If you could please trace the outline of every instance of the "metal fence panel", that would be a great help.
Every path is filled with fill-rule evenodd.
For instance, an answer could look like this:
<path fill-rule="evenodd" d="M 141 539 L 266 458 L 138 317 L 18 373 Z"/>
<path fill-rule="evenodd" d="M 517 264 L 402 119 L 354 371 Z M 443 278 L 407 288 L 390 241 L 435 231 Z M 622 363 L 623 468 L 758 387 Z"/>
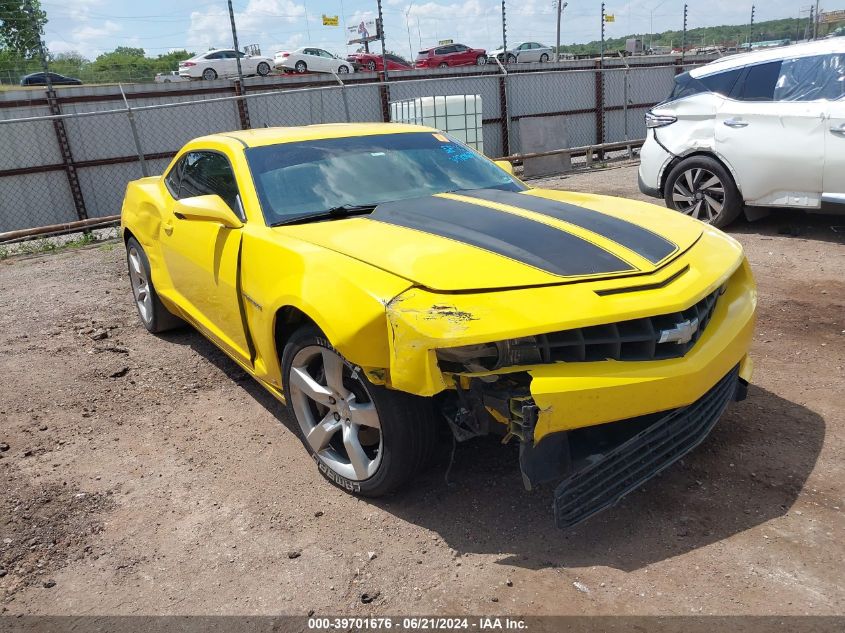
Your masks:
<path fill-rule="evenodd" d="M 0 181 L 0 232 L 44 226 L 73 221 L 77 219 L 72 196 L 64 172 L 54 171 L 3 177 Z"/>

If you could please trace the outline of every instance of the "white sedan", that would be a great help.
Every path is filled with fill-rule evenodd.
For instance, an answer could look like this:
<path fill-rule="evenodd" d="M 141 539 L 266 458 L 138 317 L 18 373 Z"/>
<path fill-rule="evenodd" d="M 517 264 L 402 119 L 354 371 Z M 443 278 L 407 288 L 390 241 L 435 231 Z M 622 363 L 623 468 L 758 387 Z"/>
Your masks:
<path fill-rule="evenodd" d="M 535 42 L 526 42 L 516 46 L 508 51 L 507 60 L 504 59 L 503 48 L 488 53 L 488 57 L 493 58 L 497 58 L 504 63 L 548 62 L 553 56 L 552 48 Z"/>
<path fill-rule="evenodd" d="M 301 47 L 292 52 L 283 51 L 276 53 L 274 60 L 277 69 L 298 73 L 313 72 L 344 74 L 354 72 L 353 64 L 322 49 L 310 47 Z"/>
<path fill-rule="evenodd" d="M 250 55 L 230 49 L 216 49 L 195 56 L 185 61 L 179 62 L 179 75 L 187 78 L 211 80 L 219 78 L 227 78 L 238 77 L 237 58 L 240 58 L 242 74 L 246 76 L 253 75 L 267 76 L 273 69 L 273 60 L 267 57 Z"/>

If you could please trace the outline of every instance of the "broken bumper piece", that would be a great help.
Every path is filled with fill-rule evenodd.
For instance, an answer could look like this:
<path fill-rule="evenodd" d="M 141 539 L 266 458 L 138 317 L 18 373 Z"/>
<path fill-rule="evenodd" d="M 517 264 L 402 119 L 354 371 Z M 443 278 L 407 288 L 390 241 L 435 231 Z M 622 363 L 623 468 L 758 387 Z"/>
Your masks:
<path fill-rule="evenodd" d="M 673 410 L 623 443 L 598 456 L 594 456 L 585 467 L 577 469 L 558 485 L 554 494 L 554 512 L 556 524 L 559 528 L 569 528 L 616 504 L 626 495 L 634 490 L 688 453 L 702 442 L 716 423 L 731 400 L 742 400 L 745 395 L 746 383 L 739 378 L 739 368 L 735 367 L 701 398 L 689 406 Z"/>

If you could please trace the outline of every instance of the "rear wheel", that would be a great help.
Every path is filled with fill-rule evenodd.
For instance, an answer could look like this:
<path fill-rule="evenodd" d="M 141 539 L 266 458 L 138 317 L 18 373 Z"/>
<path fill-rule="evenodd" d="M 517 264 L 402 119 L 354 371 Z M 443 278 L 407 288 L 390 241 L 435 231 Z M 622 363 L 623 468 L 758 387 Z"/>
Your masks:
<path fill-rule="evenodd" d="M 742 209 L 742 198 L 729 172 L 716 160 L 707 156 L 693 156 L 678 163 L 668 174 L 664 188 L 664 199 L 668 207 L 712 225 L 720 228 L 726 226 L 736 219 Z"/>
<path fill-rule="evenodd" d="M 268 63 L 264 62 L 258 63 L 257 70 L 258 75 L 262 76 L 266 76 L 270 73 L 271 69 Z"/>
<path fill-rule="evenodd" d="M 441 62 L 438 66 L 440 68 L 447 68 L 448 66 L 449 65 L 445 62 Z"/>
<path fill-rule="evenodd" d="M 218 75 L 216 71 L 212 68 L 206 68 L 201 75 L 204 80 L 212 80 L 217 79 Z"/>
<path fill-rule="evenodd" d="M 306 326 L 295 332 L 284 348 L 282 362 L 285 395 L 289 409 L 297 421 L 305 446 L 317 463 L 320 471 L 329 481 L 349 492 L 374 497 L 389 493 L 408 481 L 427 461 L 433 449 L 435 434 L 433 407 L 430 400 L 372 384 L 360 369 L 350 363 L 333 347 L 316 327 Z"/>
<path fill-rule="evenodd" d="M 486 65 L 487 61 L 487 59 L 486 55 L 478 55 L 476 59 L 476 64 L 480 66 L 482 65 Z"/>
<path fill-rule="evenodd" d="M 306 72 L 307 70 L 307 64 L 303 61 L 299 61 L 295 64 L 295 68 L 296 72 L 301 74 Z"/>
<path fill-rule="evenodd" d="M 135 238 L 131 238 L 126 242 L 128 268 L 131 287 L 138 312 L 143 325 L 151 333 L 163 332 L 183 325 L 183 321 L 168 311 L 161 302 L 153 285 L 151 278 L 149 261 L 143 249 Z"/>
<path fill-rule="evenodd" d="M 374 60 L 370 60 L 367 64 L 368 71 L 375 72 L 377 68 L 377 64 Z"/>

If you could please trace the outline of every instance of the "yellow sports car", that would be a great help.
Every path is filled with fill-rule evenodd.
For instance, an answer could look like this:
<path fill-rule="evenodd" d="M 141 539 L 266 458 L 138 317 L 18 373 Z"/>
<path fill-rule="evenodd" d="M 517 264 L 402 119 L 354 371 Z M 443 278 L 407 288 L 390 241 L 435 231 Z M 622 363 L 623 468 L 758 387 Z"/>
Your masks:
<path fill-rule="evenodd" d="M 664 208 L 619 198 L 529 188 L 513 176 L 509 163 L 495 163 L 435 129 L 394 124 L 340 124 L 238 131 L 194 139 L 176 155 L 164 175 L 130 182 L 121 213 L 133 293 L 143 325 L 153 333 L 187 322 L 204 334 L 289 408 L 321 472 L 333 483 L 357 495 L 378 496 L 394 490 L 423 466 L 433 447 L 436 427 L 445 421 L 457 441 L 491 433 L 520 443 L 519 461 L 526 488 L 555 481 L 554 508 L 558 526 L 571 526 L 615 502 L 701 443 L 731 400 L 742 398 L 752 370 L 748 356 L 756 305 L 755 282 L 739 244 L 716 229 Z"/>

